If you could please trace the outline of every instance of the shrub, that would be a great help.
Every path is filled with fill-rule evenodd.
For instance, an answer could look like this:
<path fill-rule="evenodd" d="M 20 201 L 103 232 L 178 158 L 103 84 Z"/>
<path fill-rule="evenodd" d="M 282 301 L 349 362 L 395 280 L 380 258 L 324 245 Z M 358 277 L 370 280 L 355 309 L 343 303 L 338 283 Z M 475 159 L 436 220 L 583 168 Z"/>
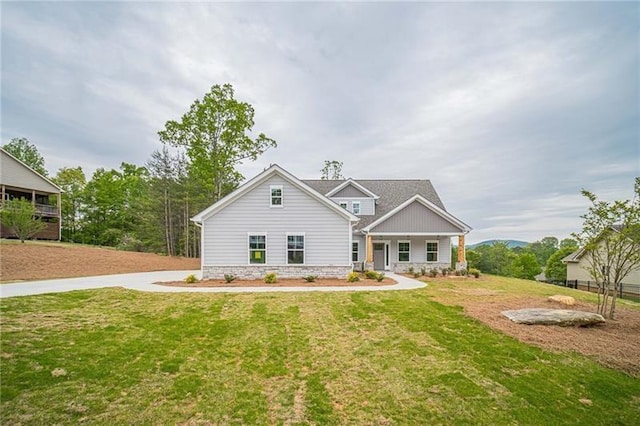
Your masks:
<path fill-rule="evenodd" d="M 415 273 L 414 272 L 414 267 L 412 266 L 411 265 L 408 269 L 408 273 L 411 274 Z"/>
<path fill-rule="evenodd" d="M 438 269 L 434 268 L 430 270 L 430 276 L 435 278 L 436 277 L 437 277 L 439 273 Z"/>
<path fill-rule="evenodd" d="M 354 271 L 351 271 L 347 276 L 347 281 L 351 283 L 360 281 L 360 277 L 358 273 Z"/>
<path fill-rule="evenodd" d="M 187 276 L 184 281 L 185 281 L 185 283 L 191 284 L 195 283 L 199 281 L 195 274 L 191 274 Z"/>
<path fill-rule="evenodd" d="M 117 245 L 115 249 L 126 251 L 144 252 L 145 248 L 144 244 L 141 240 L 137 239 L 129 234 L 124 234 Z"/>
<path fill-rule="evenodd" d="M 449 269 L 451 268 L 442 268 L 441 270 L 441 274 L 444 276 L 448 276 L 451 270 Z"/>
<path fill-rule="evenodd" d="M 376 278 L 378 274 L 376 271 L 372 270 L 367 270 L 364 272 L 365 278 L 370 279 L 376 279 Z"/>
<path fill-rule="evenodd" d="M 277 281 L 277 276 L 275 272 L 270 272 L 272 273 L 267 273 L 264 277 L 264 282 L 268 284 L 275 284 Z"/>
<path fill-rule="evenodd" d="M 421 267 L 421 275 L 424 276 L 426 275 L 426 267 Z"/>
<path fill-rule="evenodd" d="M 229 274 L 225 274 L 224 277 L 226 283 L 230 283 L 234 281 L 237 277 L 233 275 Z"/>
<path fill-rule="evenodd" d="M 468 273 L 467 269 L 463 268 L 459 270 L 461 276 L 467 276 L 468 274 Z"/>
<path fill-rule="evenodd" d="M 375 278 L 377 282 L 380 282 L 384 280 L 385 276 L 385 274 L 383 273 L 378 273 Z"/>
<path fill-rule="evenodd" d="M 469 274 L 474 276 L 475 278 L 479 278 L 481 274 L 480 272 L 482 272 L 479 270 L 474 268 L 470 268 L 468 272 L 469 272 Z"/>
<path fill-rule="evenodd" d="M 315 280 L 319 277 L 316 275 L 307 275 L 309 276 L 304 276 L 303 279 L 307 282 L 315 282 Z"/>
<path fill-rule="evenodd" d="M 413 273 L 414 278 L 418 278 L 420 277 L 420 273 L 416 272 Z"/>

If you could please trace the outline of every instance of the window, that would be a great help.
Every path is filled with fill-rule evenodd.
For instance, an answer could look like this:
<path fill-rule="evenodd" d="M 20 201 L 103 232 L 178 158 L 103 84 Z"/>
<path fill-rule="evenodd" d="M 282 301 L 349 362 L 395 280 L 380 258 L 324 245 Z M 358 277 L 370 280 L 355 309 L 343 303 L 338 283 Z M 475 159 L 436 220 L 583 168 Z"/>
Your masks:
<path fill-rule="evenodd" d="M 352 204 L 352 208 L 353 214 L 360 214 L 360 202 L 355 202 L 355 200 Z"/>
<path fill-rule="evenodd" d="M 357 242 L 352 242 L 352 262 L 358 262 L 359 243 Z"/>
<path fill-rule="evenodd" d="M 339 206 L 345 209 L 347 209 L 348 204 L 345 202 L 341 202 L 340 201 Z"/>
<path fill-rule="evenodd" d="M 266 235 L 249 235 L 249 264 L 266 264 Z"/>
<path fill-rule="evenodd" d="M 399 241 L 398 244 L 398 261 L 401 262 L 409 262 L 410 260 L 410 249 L 411 245 L 409 241 Z"/>
<path fill-rule="evenodd" d="M 273 207 L 282 207 L 283 205 L 283 186 L 281 185 L 271 185 L 270 188 L 270 206 Z"/>
<path fill-rule="evenodd" d="M 427 241 L 426 244 L 426 261 L 429 262 L 438 262 L 438 242 L 436 241 Z"/>
<path fill-rule="evenodd" d="M 287 235 L 287 264 L 304 264 L 304 235 Z"/>

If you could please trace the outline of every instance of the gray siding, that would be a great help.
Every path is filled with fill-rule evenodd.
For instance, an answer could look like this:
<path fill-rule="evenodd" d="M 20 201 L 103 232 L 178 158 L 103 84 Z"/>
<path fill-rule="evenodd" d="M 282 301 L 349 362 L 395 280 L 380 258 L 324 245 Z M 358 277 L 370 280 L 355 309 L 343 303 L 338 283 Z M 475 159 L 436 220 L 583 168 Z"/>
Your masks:
<path fill-rule="evenodd" d="M 360 235 L 353 235 L 353 242 L 357 242 L 359 243 L 358 248 L 358 262 L 363 262 L 365 261 L 366 243 L 364 236 Z"/>
<path fill-rule="evenodd" d="M 338 204 L 341 202 L 347 202 L 347 211 L 353 212 L 353 201 L 360 202 L 360 213 L 356 216 L 366 216 L 375 214 L 375 200 L 371 198 L 353 199 L 349 198 L 331 197 L 331 200 Z"/>
<path fill-rule="evenodd" d="M 372 229 L 371 232 L 432 232 L 461 232 L 461 229 L 446 220 L 419 202 L 416 201 L 406 206 L 406 207 Z"/>
<path fill-rule="evenodd" d="M 61 193 L 58 189 L 46 180 L 22 164 L 0 150 L 0 184 L 14 188 L 34 190 L 46 193 Z"/>
<path fill-rule="evenodd" d="M 286 265 L 286 233 L 300 233 L 305 235 L 305 265 L 351 265 L 351 248 L 349 244 L 351 230 L 349 221 L 279 176 L 273 176 L 236 200 L 231 204 L 204 221 L 202 233 L 203 237 L 203 250 L 202 265 L 248 265 L 248 234 L 267 234 L 267 265 Z M 283 208 L 270 208 L 270 185 L 283 185 Z"/>
<path fill-rule="evenodd" d="M 332 198 L 336 197 L 341 198 L 369 198 L 369 196 L 357 188 L 350 184 L 344 188 L 332 195 Z"/>

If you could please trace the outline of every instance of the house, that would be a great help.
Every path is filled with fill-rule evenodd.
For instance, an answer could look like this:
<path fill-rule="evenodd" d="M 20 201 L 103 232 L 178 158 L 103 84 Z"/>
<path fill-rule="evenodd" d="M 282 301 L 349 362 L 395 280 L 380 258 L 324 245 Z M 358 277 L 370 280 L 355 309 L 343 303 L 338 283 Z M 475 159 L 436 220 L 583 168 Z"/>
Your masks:
<path fill-rule="evenodd" d="M 309 275 L 324 277 L 343 277 L 355 268 L 403 272 L 411 268 L 445 268 L 451 265 L 451 237 L 459 237 L 458 267 L 465 267 L 464 237 L 472 229 L 447 211 L 429 180 L 300 180 L 276 164 L 272 166 L 191 219 L 201 227 L 201 257 L 203 278 L 220 278 L 227 274 L 248 278 L 261 278 L 269 271 L 284 277 L 299 277 Z"/>
<path fill-rule="evenodd" d="M 576 281 L 579 283 L 594 282 L 594 278 L 591 276 L 590 269 L 590 252 L 584 248 L 581 248 L 576 251 L 563 258 L 562 261 L 567 267 L 567 281 Z M 640 285 L 640 267 L 639 267 L 632 270 L 621 282 L 624 285 Z M 622 227 L 615 225 L 609 228 L 611 232 L 619 232 Z"/>
<path fill-rule="evenodd" d="M 23 198 L 32 202 L 38 215 L 47 225 L 45 229 L 35 234 L 32 238 L 37 239 L 60 240 L 61 232 L 61 196 L 62 190 L 52 182 L 0 147 L 0 207 L 4 207 L 6 200 L 18 199 Z M 5 238 L 11 238 L 15 236 L 12 230 L 0 224 L 0 237 Z"/>

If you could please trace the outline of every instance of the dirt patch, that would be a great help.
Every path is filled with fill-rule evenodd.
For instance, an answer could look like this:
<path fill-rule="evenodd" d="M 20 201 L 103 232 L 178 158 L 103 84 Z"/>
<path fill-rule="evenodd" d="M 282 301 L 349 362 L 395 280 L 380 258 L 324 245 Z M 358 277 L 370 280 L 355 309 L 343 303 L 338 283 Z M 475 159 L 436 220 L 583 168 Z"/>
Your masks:
<path fill-rule="evenodd" d="M 22 244 L 18 242 L 2 240 L 0 244 L 0 281 L 5 282 L 100 275 L 168 270 L 193 270 L 201 268 L 199 259 L 163 256 L 157 254 L 120 251 L 112 249 L 60 243 L 28 243 Z"/>
<path fill-rule="evenodd" d="M 448 297 L 435 297 L 441 303 L 460 305 L 464 307 L 466 313 L 495 329 L 526 343 L 555 351 L 574 351 L 593 358 L 600 363 L 606 366 L 619 369 L 640 378 L 640 311 L 619 306 L 616 312 L 616 319 L 594 327 L 569 327 L 516 324 L 502 315 L 501 311 L 538 307 L 568 309 L 595 312 L 597 307 L 593 304 L 579 301 L 573 306 L 560 305 L 549 301 L 544 296 L 502 296 L 478 298 L 456 298 L 455 301 Z"/>
<path fill-rule="evenodd" d="M 161 282 L 154 283 L 159 285 L 181 287 L 333 287 L 356 286 L 385 286 L 397 284 L 396 281 L 390 278 L 386 278 L 379 282 L 373 280 L 367 279 L 352 283 L 347 282 L 346 279 L 316 279 L 315 282 L 308 282 L 303 279 L 279 279 L 277 283 L 273 284 L 267 284 L 260 280 L 235 280 L 231 283 L 221 280 L 205 280 L 189 284 L 183 281 Z"/>

